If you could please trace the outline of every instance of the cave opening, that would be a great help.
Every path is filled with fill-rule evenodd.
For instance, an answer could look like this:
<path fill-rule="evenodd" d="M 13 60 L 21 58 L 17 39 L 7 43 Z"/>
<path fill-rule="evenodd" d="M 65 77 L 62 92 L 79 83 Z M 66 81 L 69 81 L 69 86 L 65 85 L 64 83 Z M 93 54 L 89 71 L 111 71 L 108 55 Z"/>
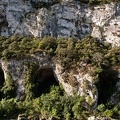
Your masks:
<path fill-rule="evenodd" d="M 40 96 L 44 93 L 49 93 L 50 91 L 51 86 L 56 85 L 54 86 L 59 86 L 59 84 L 55 77 L 54 73 L 53 68 L 49 67 L 43 67 L 38 70 L 37 71 L 35 74 L 34 81 L 34 86 L 35 84 L 34 89 L 34 91 L 35 97 L 39 97 Z"/>
<path fill-rule="evenodd" d="M 102 70 L 104 71 L 99 74 L 99 81 L 96 85 L 98 89 L 99 96 L 98 97 L 98 104 L 106 104 L 110 99 L 110 98 L 116 90 L 116 84 L 118 80 L 118 72 L 115 70 L 108 68 L 104 70 Z"/>
<path fill-rule="evenodd" d="M 2 68 L 0 68 L 0 92 L 1 90 L 1 88 L 2 88 L 5 81 L 3 69 L 2 71 Z M 1 91 L 0 93 L 0 101 L 2 98 L 2 93 Z"/>

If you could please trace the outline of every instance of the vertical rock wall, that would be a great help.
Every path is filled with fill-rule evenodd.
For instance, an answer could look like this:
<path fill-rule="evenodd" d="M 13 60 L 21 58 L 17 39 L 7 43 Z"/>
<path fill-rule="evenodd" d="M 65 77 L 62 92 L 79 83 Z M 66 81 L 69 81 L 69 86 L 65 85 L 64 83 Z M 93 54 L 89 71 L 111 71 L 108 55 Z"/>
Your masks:
<path fill-rule="evenodd" d="M 97 90 L 93 82 L 93 78 L 88 74 L 86 73 L 84 74 L 81 72 L 79 67 L 76 68 L 76 72 L 75 72 L 71 70 L 68 72 L 69 71 L 62 72 L 63 70 L 62 66 L 54 62 L 49 60 L 48 56 L 43 56 L 45 57 L 38 57 L 40 58 L 34 57 L 32 57 L 28 59 L 20 60 L 1 61 L 1 67 L 4 72 L 5 81 L 6 79 L 7 81 L 7 76 L 10 75 L 12 79 L 15 83 L 16 88 L 16 98 L 19 99 L 24 96 L 24 97 L 27 96 L 26 91 L 26 86 L 29 81 L 28 77 L 29 78 L 34 78 L 35 74 L 38 73 L 37 75 L 36 82 L 38 81 L 39 82 L 42 84 L 44 79 L 47 75 L 52 77 L 53 78 L 56 78 L 56 82 L 57 81 L 62 84 L 65 91 L 68 95 L 74 95 L 74 93 L 76 93 L 81 96 L 84 96 L 89 106 L 91 106 L 96 107 L 97 103 L 98 95 Z M 35 69 L 33 74 L 29 74 L 30 68 L 32 69 L 34 67 L 29 67 L 30 63 L 38 65 L 37 69 L 36 70 Z M 52 72 L 52 76 L 54 71 L 54 75 L 53 77 L 51 76 L 50 72 L 48 73 L 44 73 L 46 72 L 41 70 L 47 70 L 45 71 L 53 70 Z M 42 78 L 39 77 L 42 76 Z M 48 70 L 47 69 L 48 67 Z M 38 71 L 39 70 L 41 71 Z M 46 82 L 47 84 L 47 81 Z"/>
<path fill-rule="evenodd" d="M 55 1 L 42 1 L 18 0 L 1 0 L 0 3 L 0 34 L 3 36 L 10 36 L 15 34 L 22 35 L 28 35 L 38 37 L 44 37 L 45 35 L 49 35 L 55 37 L 69 37 L 82 38 L 86 35 L 88 34 L 113 44 L 114 45 L 120 46 L 120 3 L 115 3 L 107 4 L 100 6 L 90 6 L 79 2 L 74 0 L 69 0 L 71 1 L 64 0 L 60 2 L 55 4 Z M 39 5 L 40 3 L 44 5 L 42 6 L 34 6 L 35 3 Z"/>

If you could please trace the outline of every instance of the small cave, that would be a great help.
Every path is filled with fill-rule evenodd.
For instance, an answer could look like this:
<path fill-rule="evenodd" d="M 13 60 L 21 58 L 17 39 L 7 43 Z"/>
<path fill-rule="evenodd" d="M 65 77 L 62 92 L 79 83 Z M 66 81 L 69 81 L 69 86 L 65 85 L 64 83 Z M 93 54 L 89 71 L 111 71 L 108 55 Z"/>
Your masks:
<path fill-rule="evenodd" d="M 4 74 L 3 70 L 2 69 L 1 67 L 0 69 L 0 90 L 2 88 L 5 81 Z M 2 98 L 2 93 L 0 91 L 0 101 Z"/>
<path fill-rule="evenodd" d="M 100 73 L 99 76 L 99 81 L 96 85 L 98 89 L 99 96 L 98 97 L 98 104 L 104 104 L 109 101 L 110 98 L 116 90 L 116 84 L 118 80 L 118 72 L 109 68 L 109 69 L 102 70 L 104 71 Z"/>
<path fill-rule="evenodd" d="M 34 76 L 34 83 L 35 87 L 34 85 L 34 91 L 35 97 L 38 97 L 44 93 L 49 93 L 50 91 L 50 89 L 52 85 L 59 86 L 59 84 L 54 75 L 54 73 L 53 68 L 49 67 L 43 67 L 38 70 L 37 71 Z"/>

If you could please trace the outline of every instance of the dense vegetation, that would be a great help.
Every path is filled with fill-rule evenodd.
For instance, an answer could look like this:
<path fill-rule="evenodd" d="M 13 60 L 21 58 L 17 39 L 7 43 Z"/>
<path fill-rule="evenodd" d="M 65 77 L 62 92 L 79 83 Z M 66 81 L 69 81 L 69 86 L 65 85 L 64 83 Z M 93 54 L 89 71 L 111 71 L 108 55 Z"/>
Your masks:
<path fill-rule="evenodd" d="M 89 110 L 85 107 L 84 106 L 84 98 L 79 96 L 67 96 L 61 88 L 56 86 L 51 86 L 51 89 L 49 93 L 41 95 L 41 96 L 35 99 L 33 99 L 29 101 L 27 100 L 23 102 L 19 101 L 16 101 L 16 99 L 2 99 L 0 102 L 0 116 L 1 120 L 5 120 L 8 118 L 16 118 L 18 114 L 22 113 L 22 116 L 28 117 L 32 119 L 33 118 L 38 118 L 38 116 L 45 117 L 43 118 L 48 118 L 52 116 L 53 118 L 57 118 L 59 120 L 86 120 L 88 116 L 93 115 L 98 116 L 102 116 L 118 118 L 120 113 L 120 112 L 117 106 L 113 106 L 112 104 L 105 104 L 107 105 L 102 104 L 98 106 L 96 110 Z"/>
<path fill-rule="evenodd" d="M 118 80 L 118 70 L 120 67 L 120 47 L 111 47 L 111 45 L 107 43 L 102 43 L 98 40 L 89 36 L 81 40 L 78 40 L 70 38 L 58 38 L 58 39 L 50 37 L 44 37 L 43 39 L 28 37 L 23 37 L 14 36 L 10 37 L 0 37 L 0 58 L 8 61 L 11 59 L 23 59 L 28 58 L 32 55 L 37 53 L 42 54 L 49 54 L 51 58 L 56 62 L 59 62 L 64 68 L 68 70 L 72 67 L 76 67 L 78 63 L 82 62 L 87 64 L 87 66 L 91 66 L 93 69 L 88 73 L 95 77 L 95 84 L 97 85 L 99 93 L 99 104 L 100 104 L 96 110 L 89 110 L 85 107 L 84 102 L 84 98 L 76 95 L 72 97 L 66 95 L 61 87 L 57 86 L 51 86 L 48 93 L 44 93 L 40 96 L 35 97 L 34 92 L 34 85 L 33 81 L 30 76 L 26 78 L 26 93 L 27 95 L 25 101 L 22 101 L 14 99 L 15 95 L 13 94 L 15 90 L 15 86 L 11 79 L 11 76 L 8 76 L 8 80 L 3 84 L 1 81 L 0 86 L 1 95 L 0 108 L 0 115 L 1 119 L 6 119 L 13 115 L 13 119 L 19 114 L 24 114 L 25 116 L 29 116 L 38 115 L 38 114 L 47 118 L 51 116 L 60 119 L 72 120 L 73 119 L 85 119 L 92 114 L 97 116 L 101 115 L 104 116 L 117 118 L 120 113 L 119 108 L 112 103 L 107 102 L 112 94 L 116 89 L 115 85 Z M 28 73 L 31 77 L 33 73 L 34 75 L 34 70 L 37 66 L 33 64 L 28 64 L 30 69 L 29 69 Z M 88 72 L 86 67 L 85 73 L 86 70 Z"/>
<path fill-rule="evenodd" d="M 18 102 L 14 99 L 9 99 L 7 100 L 3 99 L 0 103 L 0 117 L 3 118 L 8 118 L 12 116 L 13 118 L 16 117 L 16 110 L 19 113 L 24 113 L 25 116 L 29 116 L 28 115 L 32 117 L 32 115 L 40 114 L 44 117 L 47 118 L 51 116 L 52 116 L 59 119 L 61 118 L 64 119 L 77 118 L 79 119 L 85 116 L 85 112 L 86 108 L 83 107 L 82 104 L 84 100 L 83 98 L 77 96 L 73 97 L 70 97 L 63 94 L 63 90 L 58 87 L 54 86 L 52 86 L 49 94 L 43 94 L 41 97 L 34 99 L 31 101 Z"/>
<path fill-rule="evenodd" d="M 89 36 L 81 40 L 78 40 L 70 38 L 60 38 L 56 39 L 51 37 L 47 37 L 47 36 L 42 39 L 29 37 L 22 37 L 14 36 L 6 38 L 7 37 L 1 37 L 0 35 L 0 58 L 9 60 L 10 59 L 19 59 L 26 56 L 27 57 L 31 56 L 32 54 L 39 53 L 43 53 L 43 52 L 48 54 L 52 57 L 56 57 L 55 58 L 60 61 L 58 62 L 62 61 L 61 63 L 63 66 L 67 64 L 65 63 L 73 64 L 75 61 L 75 63 L 78 61 L 83 61 L 89 64 L 100 66 L 102 64 L 106 65 L 107 66 L 115 65 L 118 66 L 120 65 L 119 60 L 120 62 L 120 57 L 119 50 L 120 52 L 120 47 L 111 47 L 111 45 L 107 43 L 104 44 L 102 43 L 98 40 Z"/>

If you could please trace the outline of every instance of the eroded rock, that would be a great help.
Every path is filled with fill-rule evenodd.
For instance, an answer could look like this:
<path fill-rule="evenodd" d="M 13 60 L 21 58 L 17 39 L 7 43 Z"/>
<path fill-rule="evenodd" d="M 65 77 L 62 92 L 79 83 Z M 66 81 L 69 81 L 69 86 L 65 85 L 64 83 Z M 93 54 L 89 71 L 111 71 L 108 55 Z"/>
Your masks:
<path fill-rule="evenodd" d="M 88 34 L 98 38 L 99 39 L 104 40 L 115 45 L 120 46 L 120 3 L 112 3 L 99 6 L 89 6 L 85 4 L 81 4 L 80 2 L 73 0 L 67 1 L 69 0 L 64 0 L 60 2 L 57 3 L 53 0 L 45 0 L 47 1 L 39 0 L 32 0 L 34 1 L 26 0 L 21 1 L 17 0 L 14 0 L 10 1 L 6 0 L 2 0 L 0 3 L 0 15 L 3 17 L 0 17 L 1 32 L 0 33 L 3 36 L 10 36 L 16 34 L 21 35 L 25 35 L 37 37 L 42 37 L 46 35 L 49 35 L 55 37 L 67 37 L 82 38 L 86 35 Z M 36 10 L 35 6 L 34 8 L 32 3 L 38 4 L 39 2 L 45 3 L 39 5 L 43 5 L 42 6 L 37 8 Z M 48 6 L 47 7 L 44 5 L 48 4 Z"/>
<path fill-rule="evenodd" d="M 42 56 L 37 57 L 35 56 L 28 59 L 20 60 L 11 60 L 7 62 L 8 61 L 1 61 L 1 67 L 4 72 L 4 76 L 5 80 L 7 80 L 7 76 L 10 75 L 12 79 L 15 83 L 16 88 L 16 98 L 19 99 L 23 98 L 22 100 L 25 99 L 25 96 L 27 96 L 26 90 L 26 86 L 29 81 L 29 79 L 34 79 L 34 81 L 38 87 L 38 83 L 42 85 L 45 82 L 46 85 L 48 80 L 49 83 L 52 83 L 50 82 L 52 79 L 56 79 L 56 83 L 58 82 L 62 83 L 63 87 L 68 95 L 74 95 L 74 93 L 76 93 L 81 96 L 83 96 L 86 98 L 86 102 L 91 106 L 96 108 L 98 96 L 97 90 L 93 82 L 93 79 L 89 74 L 81 72 L 79 67 L 77 67 L 75 71 L 72 69 L 68 72 L 69 71 L 64 71 L 63 73 L 63 69 L 61 65 L 60 64 L 56 64 L 55 62 L 50 60 L 48 56 L 46 56 L 48 55 L 40 57 Z M 36 66 L 38 67 L 33 67 Z M 28 80 L 27 82 L 25 81 Z M 22 97 L 24 96 L 24 98 Z M 38 90 L 37 91 L 38 93 Z"/>

